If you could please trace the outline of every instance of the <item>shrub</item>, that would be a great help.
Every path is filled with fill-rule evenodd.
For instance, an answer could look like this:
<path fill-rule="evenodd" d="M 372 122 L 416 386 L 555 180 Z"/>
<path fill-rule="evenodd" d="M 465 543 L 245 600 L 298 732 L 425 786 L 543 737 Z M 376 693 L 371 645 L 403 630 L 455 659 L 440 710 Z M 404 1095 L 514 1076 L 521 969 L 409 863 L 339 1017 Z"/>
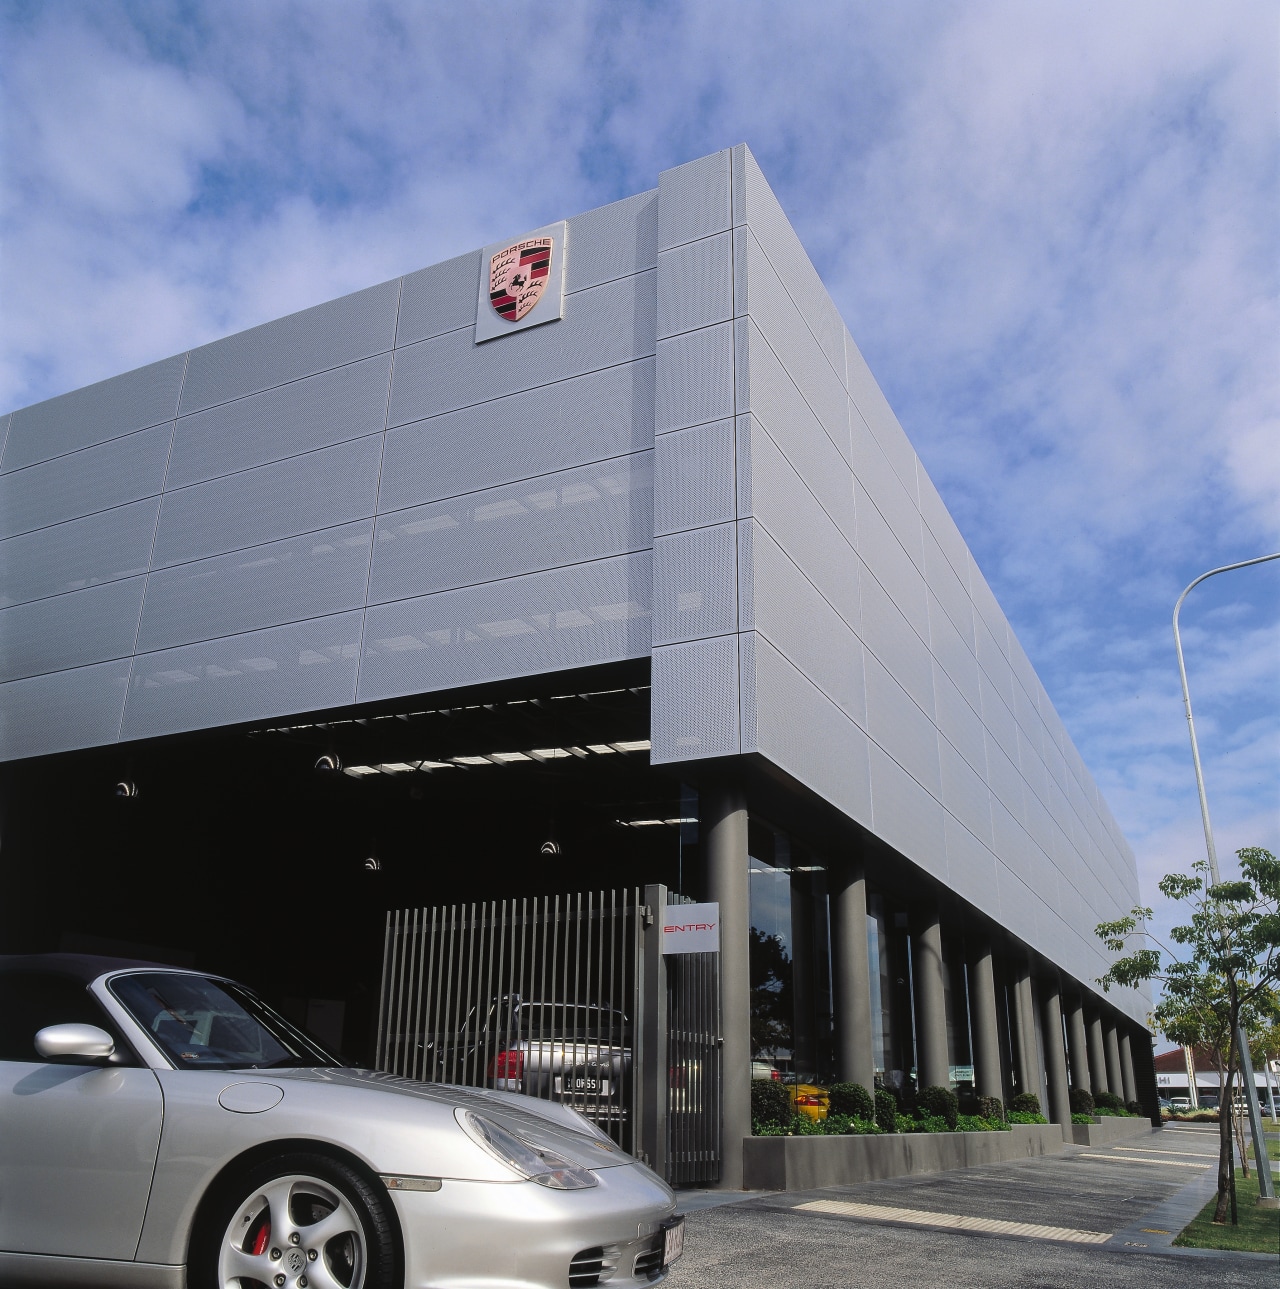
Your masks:
<path fill-rule="evenodd" d="M 918 1133 L 948 1133 L 952 1131 L 952 1127 L 944 1117 L 925 1114 L 916 1119 L 912 1130 Z"/>
<path fill-rule="evenodd" d="M 1041 1114 L 1015 1110 L 1011 1110 L 1008 1117 L 1010 1124 L 1047 1124 L 1048 1120 Z"/>
<path fill-rule="evenodd" d="M 941 1086 L 932 1086 L 923 1090 L 918 1099 L 921 1113 L 930 1118 L 941 1118 L 946 1122 L 948 1130 L 955 1130 L 958 1114 L 958 1099 L 955 1093 L 948 1088 Z"/>
<path fill-rule="evenodd" d="M 1115 1111 L 1123 1111 L 1125 1107 L 1123 1099 L 1114 1093 L 1110 1092 L 1100 1092 L 1095 1095 L 1095 1106 L 1099 1109 L 1107 1109 Z"/>
<path fill-rule="evenodd" d="M 1078 1087 L 1071 1089 L 1069 1097 L 1070 1108 L 1073 1116 L 1078 1115 L 1091 1116 L 1094 1110 L 1095 1104 L 1094 1098 L 1090 1091 L 1084 1088 Z"/>
<path fill-rule="evenodd" d="M 874 1121 L 859 1116 L 835 1115 L 829 1113 L 824 1123 L 825 1132 L 829 1135 L 878 1135 L 881 1131 Z"/>
<path fill-rule="evenodd" d="M 1090 1114 L 1077 1112 L 1072 1114 L 1071 1121 L 1074 1124 L 1090 1125 L 1094 1122 L 1093 1118 Z"/>
<path fill-rule="evenodd" d="M 1016 1094 L 1009 1102 L 1009 1112 L 1013 1113 L 1038 1115 L 1042 1113 L 1038 1095 L 1028 1092 Z"/>
<path fill-rule="evenodd" d="M 1145 1112 L 1141 1104 L 1136 1101 L 1131 1101 L 1125 1103 L 1125 1109 L 1132 1115 L 1140 1117 L 1145 1116 Z"/>
<path fill-rule="evenodd" d="M 781 1127 L 790 1123 L 793 1113 L 787 1088 L 779 1081 L 758 1079 L 751 1082 L 751 1111 L 753 1122 L 764 1126 Z"/>
<path fill-rule="evenodd" d="M 901 1114 L 897 1114 L 895 1120 L 895 1125 L 893 1131 L 904 1134 L 916 1131 L 918 1127 L 917 1122 L 912 1116 Z"/>
<path fill-rule="evenodd" d="M 875 1109 L 872 1095 L 861 1083 L 839 1082 L 832 1085 L 829 1090 L 829 1115 L 837 1115 L 869 1120 L 874 1118 Z"/>
<path fill-rule="evenodd" d="M 983 1096 L 977 1098 L 977 1113 L 981 1118 L 991 1121 L 1003 1121 L 1005 1114 L 1003 1103 L 999 1097 L 991 1097 Z"/>
<path fill-rule="evenodd" d="M 882 1132 L 891 1133 L 896 1131 L 897 1102 L 891 1092 L 882 1089 L 876 1091 L 874 1101 L 874 1113 L 875 1121 Z"/>
<path fill-rule="evenodd" d="M 964 1132 L 981 1131 L 993 1131 L 995 1126 L 985 1118 L 975 1115 L 962 1115 L 957 1116 L 956 1130 Z"/>

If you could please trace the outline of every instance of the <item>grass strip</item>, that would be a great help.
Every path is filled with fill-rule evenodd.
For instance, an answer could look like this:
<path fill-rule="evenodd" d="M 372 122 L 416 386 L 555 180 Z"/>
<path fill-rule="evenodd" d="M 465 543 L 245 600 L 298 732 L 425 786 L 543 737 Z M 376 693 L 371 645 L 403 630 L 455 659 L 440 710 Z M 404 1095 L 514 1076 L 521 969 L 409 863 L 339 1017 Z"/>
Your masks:
<path fill-rule="evenodd" d="M 1244 1252 L 1280 1253 L 1280 1210 L 1266 1210 L 1257 1208 L 1258 1186 L 1256 1176 L 1246 1180 L 1237 1174 L 1236 1187 L 1239 1226 L 1215 1226 L 1212 1221 L 1216 1200 L 1216 1194 L 1173 1241 L 1174 1246 L 1217 1249 Z"/>

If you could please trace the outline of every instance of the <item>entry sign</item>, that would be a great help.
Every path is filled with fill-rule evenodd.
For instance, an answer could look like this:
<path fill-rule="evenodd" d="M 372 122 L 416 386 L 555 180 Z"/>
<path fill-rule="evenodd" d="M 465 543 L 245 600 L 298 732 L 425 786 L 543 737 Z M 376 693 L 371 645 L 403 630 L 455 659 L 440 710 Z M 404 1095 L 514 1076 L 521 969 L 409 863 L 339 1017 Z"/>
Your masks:
<path fill-rule="evenodd" d="M 719 903 L 699 903 L 665 905 L 662 932 L 662 954 L 718 952 L 720 946 Z"/>

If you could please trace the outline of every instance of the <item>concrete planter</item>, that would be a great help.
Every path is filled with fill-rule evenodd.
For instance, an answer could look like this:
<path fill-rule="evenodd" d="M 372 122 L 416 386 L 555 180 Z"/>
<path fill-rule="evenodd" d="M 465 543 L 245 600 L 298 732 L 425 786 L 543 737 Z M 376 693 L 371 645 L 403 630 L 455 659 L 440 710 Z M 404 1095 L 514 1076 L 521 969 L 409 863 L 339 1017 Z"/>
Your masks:
<path fill-rule="evenodd" d="M 802 1190 L 964 1168 L 1060 1152 L 1065 1148 L 1061 1125 L 1014 1125 L 1011 1131 L 816 1137 L 751 1137 L 744 1140 L 743 1185 L 745 1189 Z"/>
<path fill-rule="evenodd" d="M 1098 1146 L 1129 1138 L 1149 1135 L 1154 1130 L 1148 1118 L 1095 1116 L 1092 1124 L 1072 1124 L 1063 1126 L 1064 1137 L 1074 1145 Z"/>

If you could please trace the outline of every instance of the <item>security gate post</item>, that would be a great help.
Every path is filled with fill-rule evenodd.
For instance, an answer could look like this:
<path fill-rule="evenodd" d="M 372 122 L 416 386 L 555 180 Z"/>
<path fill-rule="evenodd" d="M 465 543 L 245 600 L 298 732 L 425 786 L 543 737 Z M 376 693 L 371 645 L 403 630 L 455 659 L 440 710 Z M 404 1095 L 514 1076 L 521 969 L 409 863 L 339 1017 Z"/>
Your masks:
<path fill-rule="evenodd" d="M 668 999 L 665 961 L 662 951 L 663 922 L 668 889 L 660 883 L 644 887 L 642 922 L 642 957 L 636 1028 L 637 1040 L 636 1067 L 638 1082 L 636 1102 L 638 1119 L 636 1139 L 637 1154 L 660 1176 L 666 1179 L 668 1172 Z"/>

